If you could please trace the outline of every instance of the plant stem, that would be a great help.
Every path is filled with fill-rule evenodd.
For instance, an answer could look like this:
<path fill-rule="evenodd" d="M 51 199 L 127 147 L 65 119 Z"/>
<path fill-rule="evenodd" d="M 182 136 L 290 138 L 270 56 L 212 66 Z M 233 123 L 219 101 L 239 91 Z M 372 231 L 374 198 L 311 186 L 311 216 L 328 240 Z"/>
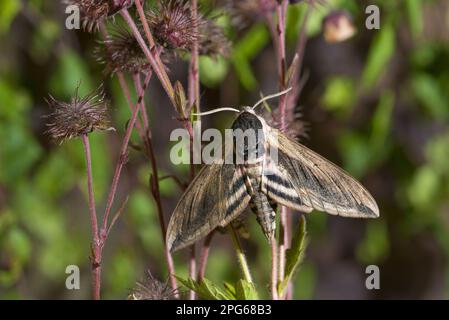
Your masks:
<path fill-rule="evenodd" d="M 241 270 L 246 281 L 250 283 L 254 283 L 253 282 L 249 267 L 244 253 L 238 236 L 231 222 L 228 225 L 228 229 L 231 235 L 232 240 L 238 259 Z"/>
<path fill-rule="evenodd" d="M 129 13 L 125 8 L 120 12 L 125 21 L 131 29 L 132 32 L 143 52 L 148 60 L 167 94 L 172 104 L 175 106 L 176 104 L 174 96 L 174 89 L 172 85 L 164 68 L 161 68 L 161 64 L 159 59 L 157 55 L 149 49 L 141 35 L 134 21 Z M 144 18 L 142 22 L 145 26 L 146 21 Z"/>
<path fill-rule="evenodd" d="M 139 19 L 140 19 L 144 28 L 145 34 L 150 45 L 150 49 L 151 48 L 155 46 L 155 43 L 150 31 L 149 25 L 146 19 L 144 9 L 143 11 L 143 6 L 140 0 L 135 0 L 135 4 L 139 15 Z"/>
<path fill-rule="evenodd" d="M 153 70 L 156 74 L 160 82 L 167 94 L 173 107 L 176 109 L 176 104 L 174 90 L 173 85 L 172 85 L 158 54 L 148 48 L 134 21 L 130 15 L 127 9 L 120 10 L 120 12 L 125 21 L 128 25 L 142 50 L 149 62 Z M 188 131 L 191 136 L 193 135 L 193 129 L 191 123 L 188 121 L 183 121 L 184 126 Z M 144 26 L 148 24 L 148 23 L 144 17 L 141 17 L 141 21 Z M 147 33 L 148 33 L 147 37 L 152 38 L 149 27 Z M 187 115 L 185 113 L 181 114 L 183 119 L 187 119 Z"/>
<path fill-rule="evenodd" d="M 123 167 L 127 161 L 127 152 L 128 146 L 132 133 L 132 131 L 135 125 L 139 111 L 139 107 L 137 105 L 130 109 L 133 110 L 132 114 L 131 119 L 127 127 L 123 141 L 121 146 L 120 151 L 118 162 L 116 166 L 110 190 L 107 201 L 105 212 L 103 219 L 103 226 L 101 230 L 101 240 L 104 242 L 106 239 L 107 234 L 109 217 L 117 190 L 118 185 L 121 173 Z"/>
<path fill-rule="evenodd" d="M 88 190 L 89 206 L 89 210 L 91 223 L 93 243 L 92 244 L 92 255 L 91 260 L 92 268 L 92 277 L 93 297 L 96 301 L 100 299 L 101 283 L 101 255 L 102 247 L 99 236 L 98 231 L 98 226 L 93 186 L 92 163 L 89 139 L 86 134 L 82 135 L 82 139 L 86 161 L 87 173 Z"/>
<path fill-rule="evenodd" d="M 148 134 L 149 126 L 149 120 L 148 115 L 146 111 L 145 105 L 144 98 L 145 91 L 149 84 L 150 78 L 151 80 L 152 73 L 153 72 L 149 71 L 145 78 L 144 82 L 142 87 L 140 73 L 137 73 L 133 75 L 134 85 L 136 89 L 138 96 L 141 101 L 140 102 L 140 115 L 142 116 L 142 120 L 145 131 L 145 138 Z"/>
<path fill-rule="evenodd" d="M 179 298 L 177 291 L 178 286 L 176 281 L 174 264 L 172 256 L 166 245 L 166 222 L 165 222 L 160 191 L 158 167 L 153 146 L 152 133 L 149 123 L 149 118 L 145 107 L 144 94 L 144 90 L 147 86 L 150 79 L 150 75 L 147 75 L 144 83 L 144 87 L 141 86 L 140 81 L 140 77 L 136 76 L 134 79 L 137 92 L 140 102 L 140 109 L 143 116 L 143 120 L 146 134 L 145 135 L 144 141 L 150 161 L 152 171 L 151 188 L 151 192 L 157 207 L 158 216 L 161 230 L 162 240 L 164 248 L 164 253 L 169 273 L 169 277 L 172 288 L 176 292 L 175 296 Z"/>
<path fill-rule="evenodd" d="M 130 108 L 131 114 L 133 111 L 134 105 L 132 102 L 131 96 L 129 90 L 124 74 L 120 71 L 119 70 L 116 74 L 119 81 L 119 83 L 124 94 L 128 102 L 128 104 Z M 104 23 L 100 23 L 99 28 L 103 38 L 103 40 L 107 40 L 109 35 Z M 142 126 L 138 120 L 136 123 L 136 128 L 138 131 L 139 135 L 142 139 L 144 138 L 144 134 Z"/>
<path fill-rule="evenodd" d="M 287 0 L 282 0 L 277 6 L 277 16 L 278 18 L 276 32 L 278 46 L 277 50 L 278 60 L 279 86 L 279 90 L 282 91 L 286 89 L 286 84 L 285 80 L 286 74 L 286 55 L 285 36 L 286 14 L 287 10 L 288 2 Z M 286 123 L 285 119 L 286 107 L 287 98 L 288 94 L 284 94 L 279 99 L 280 125 L 281 130 L 286 130 Z"/>
<path fill-rule="evenodd" d="M 284 206 L 283 205 L 280 209 L 280 221 L 281 229 L 279 235 L 279 281 L 283 281 L 285 274 L 285 263 L 286 251 L 289 241 L 288 222 L 287 220 L 288 208 Z"/>
<path fill-rule="evenodd" d="M 196 253 L 195 244 L 194 244 L 189 247 L 189 277 L 194 280 L 196 280 L 197 275 L 196 274 Z M 196 297 L 195 292 L 196 291 L 190 290 L 189 295 L 189 299 L 191 300 L 195 300 Z"/>
<path fill-rule="evenodd" d="M 277 254 L 278 248 L 275 237 L 273 238 L 270 244 L 271 250 L 271 258 L 272 256 L 271 263 L 272 261 L 271 270 L 271 287 L 272 299 L 274 300 L 278 300 L 278 293 L 277 289 L 278 285 L 278 259 Z"/>
<path fill-rule="evenodd" d="M 199 71 L 199 50 L 198 39 L 195 39 L 191 51 L 191 56 L 189 68 L 189 88 L 188 92 L 189 96 L 189 107 L 195 105 L 197 114 L 201 112 L 200 105 L 200 94 Z M 191 12 L 192 20 L 196 22 L 198 13 L 197 10 L 197 0 L 191 0 L 190 3 Z M 195 26 L 195 33 L 198 33 L 198 26 Z"/>
<path fill-rule="evenodd" d="M 198 66 L 198 40 L 195 38 L 191 51 L 191 57 L 189 65 L 188 80 L 188 108 L 195 106 L 195 112 L 200 113 L 200 90 Z M 189 274 L 191 278 L 195 280 L 197 275 L 196 272 L 196 264 L 195 245 L 192 245 L 190 249 L 189 266 Z M 194 160 L 194 147 L 193 136 L 191 133 L 190 138 L 190 153 L 191 157 L 190 172 L 190 177 L 192 181 L 195 174 Z M 197 17 L 197 0 L 190 0 L 190 11 L 193 21 L 196 21 Z M 191 300 L 195 300 L 195 293 L 192 289 L 189 294 Z M 198 32 L 196 25 L 194 33 Z"/>
<path fill-rule="evenodd" d="M 296 53 L 299 59 L 299 64 L 292 78 L 292 82 L 294 85 L 291 94 L 293 96 L 293 100 L 291 102 L 295 107 L 298 101 L 302 88 L 300 84 L 300 78 L 302 70 L 304 58 L 304 54 L 307 41 L 307 24 L 312 8 L 311 6 L 308 6 L 302 22 L 301 24 L 299 37 L 297 42 L 296 49 Z"/>
<path fill-rule="evenodd" d="M 267 18 L 268 24 L 270 28 L 275 46 L 277 59 L 279 82 L 279 91 L 285 90 L 287 85 L 286 80 L 286 49 L 285 40 L 286 16 L 288 4 L 288 0 L 283 0 L 278 2 L 276 10 L 277 16 L 277 23 L 275 28 L 271 16 Z M 281 205 L 280 210 L 279 255 L 278 254 L 278 249 L 275 238 L 271 243 L 272 265 L 271 286 L 273 299 L 277 301 L 278 297 L 277 286 L 278 278 L 280 282 L 284 279 L 285 271 L 285 262 L 286 250 L 288 246 L 289 232 L 289 226 L 287 222 L 287 208 Z M 288 94 L 280 96 L 278 105 L 279 115 L 280 130 L 283 131 L 287 129 L 286 113 L 287 109 Z"/>
<path fill-rule="evenodd" d="M 203 244 L 202 246 L 202 250 L 199 264 L 198 281 L 201 281 L 205 276 L 207 263 L 210 249 L 211 242 L 215 232 L 213 230 L 205 239 Z"/>

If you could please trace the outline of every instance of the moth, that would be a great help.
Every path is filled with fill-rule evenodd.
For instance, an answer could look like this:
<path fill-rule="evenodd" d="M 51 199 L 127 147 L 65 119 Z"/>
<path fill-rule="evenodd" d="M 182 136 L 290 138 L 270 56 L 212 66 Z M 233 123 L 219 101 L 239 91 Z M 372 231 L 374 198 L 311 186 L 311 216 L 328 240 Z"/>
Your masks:
<path fill-rule="evenodd" d="M 241 163 L 228 163 L 223 159 L 219 159 L 201 169 L 179 200 L 169 222 L 166 241 L 170 251 L 175 251 L 192 244 L 205 236 L 217 227 L 225 227 L 248 207 L 254 212 L 265 236 L 270 241 L 274 238 L 276 227 L 275 222 L 277 204 L 306 213 L 316 210 L 345 217 L 364 218 L 375 218 L 379 216 L 379 209 L 374 199 L 362 185 L 342 169 L 303 145 L 289 138 L 278 130 L 268 125 L 266 121 L 253 110 L 264 101 L 289 92 L 287 90 L 278 94 L 269 96 L 256 103 L 253 107 L 244 107 L 242 111 L 230 108 L 219 109 L 239 112 L 232 125 L 232 130 L 255 130 L 255 140 L 245 139 L 240 147 L 233 150 L 233 157 L 242 156 L 245 161 Z M 254 153 L 253 161 L 247 161 L 249 151 Z M 273 160 L 273 149 L 276 154 L 276 161 Z M 218 110 L 201 114 L 210 114 Z"/>

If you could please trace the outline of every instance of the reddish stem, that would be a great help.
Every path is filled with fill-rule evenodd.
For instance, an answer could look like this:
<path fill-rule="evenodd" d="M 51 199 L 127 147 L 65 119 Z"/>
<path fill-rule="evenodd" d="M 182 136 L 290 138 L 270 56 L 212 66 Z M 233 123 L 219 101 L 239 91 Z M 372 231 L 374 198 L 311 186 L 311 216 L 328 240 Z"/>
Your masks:
<path fill-rule="evenodd" d="M 174 262 L 171 254 L 166 244 L 166 222 L 165 222 L 161 198 L 159 183 L 159 178 L 158 167 L 153 146 L 151 129 L 148 125 L 147 129 L 147 145 L 149 153 L 150 161 L 152 169 L 151 192 L 156 203 L 159 221 L 163 240 L 164 249 L 164 253 L 169 273 L 169 277 L 172 288 L 176 292 L 175 296 L 178 297 L 177 288 L 178 288 L 177 283 L 175 276 L 175 271 Z M 146 109 L 143 105 L 141 109 Z M 141 104 L 144 105 L 143 99 Z"/>
<path fill-rule="evenodd" d="M 121 14 L 128 25 L 142 50 L 145 55 L 167 94 L 171 101 L 174 106 L 176 105 L 174 97 L 174 90 L 172 85 L 164 68 L 161 68 L 161 66 L 158 62 L 158 56 L 153 53 L 148 47 L 139 31 L 137 26 L 128 11 L 125 9 L 121 11 Z"/>
<path fill-rule="evenodd" d="M 189 88 L 188 92 L 189 96 L 189 107 L 196 106 L 196 112 L 200 114 L 200 94 L 199 71 L 199 46 L 198 41 L 199 40 L 195 39 L 191 51 L 191 58 L 189 68 Z M 191 12 L 192 20 L 196 21 L 198 16 L 197 7 L 197 0 L 191 0 Z M 198 33 L 198 26 L 195 26 L 195 33 Z"/>
<path fill-rule="evenodd" d="M 215 232 L 213 230 L 205 239 L 202 248 L 201 256 L 200 259 L 199 264 L 198 281 L 201 281 L 205 276 L 207 263 L 209 255 L 210 248 L 211 242 Z"/>
<path fill-rule="evenodd" d="M 135 125 L 139 111 L 138 105 L 130 109 L 133 109 L 131 119 L 127 127 L 123 141 L 121 147 L 118 161 L 113 178 L 110 191 L 109 193 L 103 220 L 103 226 L 101 230 L 101 239 L 103 243 L 106 239 L 108 226 L 109 217 L 112 207 L 117 190 L 118 185 L 121 173 L 123 167 L 127 161 L 127 152 L 128 146 L 132 133 L 132 131 Z"/>
<path fill-rule="evenodd" d="M 145 13 L 143 9 L 143 6 L 140 0 L 135 0 L 135 3 L 139 16 L 140 19 L 144 28 L 145 34 L 150 45 L 150 48 L 154 47 L 155 43 L 150 31 L 149 25 L 147 20 L 145 16 Z"/>
<path fill-rule="evenodd" d="M 98 232 L 98 226 L 93 186 L 92 163 L 89 139 L 87 135 L 82 135 L 82 139 L 86 161 L 87 173 L 88 190 L 89 206 L 89 210 L 91 223 L 93 243 L 92 244 L 92 255 L 91 259 L 92 267 L 92 273 L 93 277 L 92 281 L 93 293 L 93 297 L 96 301 L 100 299 L 101 282 L 101 258 L 102 244 L 101 244 Z"/>
<path fill-rule="evenodd" d="M 133 77 L 135 87 L 138 93 L 139 99 L 143 99 L 142 100 L 140 104 L 142 120 L 143 120 L 143 125 L 146 132 L 145 136 L 148 135 L 149 125 L 149 121 L 145 106 L 145 102 L 143 101 L 145 92 L 144 92 L 148 85 L 151 78 L 152 73 L 153 72 L 149 71 L 145 78 L 143 88 L 141 82 L 141 77 L 139 73 L 134 74 Z"/>
<path fill-rule="evenodd" d="M 286 250 L 288 246 L 289 240 L 287 216 L 288 212 L 289 211 L 287 207 L 283 206 L 280 209 L 280 223 L 282 227 L 281 228 L 279 236 L 279 281 L 283 281 L 285 274 L 285 264 Z"/>
<path fill-rule="evenodd" d="M 174 93 L 174 89 L 159 57 L 156 53 L 150 50 L 146 44 L 136 25 L 134 21 L 127 10 L 123 9 L 120 13 L 130 28 L 133 34 L 142 50 L 149 62 L 153 70 L 156 74 L 160 82 L 167 94 L 172 104 L 176 110 L 176 103 Z M 188 131 L 191 136 L 193 135 L 193 129 L 189 121 L 183 121 L 184 126 Z M 143 18 L 142 24 L 144 25 L 149 23 Z M 185 119 L 188 117 L 185 113 L 180 115 Z"/>
<path fill-rule="evenodd" d="M 277 5 L 277 12 L 278 20 L 276 29 L 277 33 L 276 35 L 278 40 L 278 49 L 277 47 L 278 55 L 278 62 L 279 84 L 279 90 L 282 91 L 286 89 L 285 77 L 286 75 L 286 57 L 285 34 L 286 12 L 287 11 L 288 1 L 284 0 Z M 288 93 L 279 98 L 280 125 L 281 130 L 286 130 L 286 105 Z"/>
<path fill-rule="evenodd" d="M 278 281 L 277 282 L 278 276 L 278 264 L 277 266 L 278 260 L 277 254 L 278 248 L 275 237 L 273 238 L 270 244 L 271 246 L 272 265 L 271 266 L 271 287 L 272 299 L 274 300 L 278 300 L 278 293 L 277 289 Z"/>
<path fill-rule="evenodd" d="M 276 51 L 278 69 L 279 83 L 279 91 L 282 91 L 286 89 L 286 46 L 285 39 L 286 17 L 288 4 L 288 0 L 283 0 L 278 3 L 276 8 L 277 18 L 277 22 L 275 27 L 271 16 L 267 16 L 268 25 L 272 35 Z M 273 299 L 278 298 L 277 287 L 277 281 L 283 281 L 285 274 L 285 258 L 289 240 L 289 226 L 287 222 L 287 208 L 281 205 L 280 212 L 279 257 L 277 254 L 277 247 L 272 242 L 272 257 L 273 261 L 272 274 L 272 281 Z M 286 115 L 288 93 L 280 97 L 278 106 L 279 112 L 280 131 L 287 130 Z M 275 261 L 279 261 L 278 270 Z"/>
<path fill-rule="evenodd" d="M 189 109 L 195 105 L 195 112 L 200 113 L 200 94 L 199 71 L 199 56 L 198 41 L 196 38 L 192 45 L 191 56 L 189 67 L 188 82 L 188 97 Z M 196 262 L 195 245 L 192 245 L 190 249 L 189 264 L 189 275 L 192 279 L 196 279 L 197 274 L 196 267 L 197 269 Z M 194 158 L 194 149 L 193 134 L 190 134 L 190 156 L 191 161 L 190 168 L 190 177 L 192 181 L 195 175 Z M 197 20 L 197 0 L 190 0 L 190 7 L 191 14 L 193 22 Z M 195 293 L 192 289 L 189 294 L 191 300 L 195 300 Z M 195 27 L 195 33 L 199 32 L 197 26 Z"/>
<path fill-rule="evenodd" d="M 196 280 L 196 251 L 195 244 L 194 244 L 189 247 L 189 277 L 195 280 Z M 191 290 L 189 292 L 189 299 L 191 300 L 195 300 L 196 298 L 196 296 L 195 291 Z"/>

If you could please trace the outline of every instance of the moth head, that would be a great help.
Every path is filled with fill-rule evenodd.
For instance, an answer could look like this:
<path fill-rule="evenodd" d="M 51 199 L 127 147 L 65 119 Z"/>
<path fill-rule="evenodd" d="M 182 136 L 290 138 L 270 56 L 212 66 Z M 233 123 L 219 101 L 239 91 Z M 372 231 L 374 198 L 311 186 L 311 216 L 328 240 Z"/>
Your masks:
<path fill-rule="evenodd" d="M 265 135 L 264 131 L 265 127 L 265 122 L 262 117 L 257 116 L 254 111 L 250 108 L 249 109 L 245 108 L 235 119 L 231 127 L 233 134 L 233 142 L 235 158 L 235 163 L 239 163 L 243 162 L 248 163 L 255 163 L 260 161 L 265 152 Z"/>

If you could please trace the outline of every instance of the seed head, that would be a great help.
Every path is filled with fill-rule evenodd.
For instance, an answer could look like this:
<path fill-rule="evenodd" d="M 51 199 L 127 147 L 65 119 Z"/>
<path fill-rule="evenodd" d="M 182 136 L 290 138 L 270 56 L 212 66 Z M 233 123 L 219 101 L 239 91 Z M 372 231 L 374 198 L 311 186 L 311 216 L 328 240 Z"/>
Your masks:
<path fill-rule="evenodd" d="M 134 288 L 129 296 L 129 300 L 171 300 L 175 299 L 175 293 L 177 292 L 169 287 L 168 282 L 164 283 L 153 277 L 148 270 L 146 281 L 136 283 L 136 287 Z"/>
<path fill-rule="evenodd" d="M 133 34 L 128 30 L 124 28 L 117 28 L 108 36 L 106 40 L 100 42 L 100 44 L 95 50 L 95 54 L 99 62 L 105 65 L 105 72 L 108 74 L 113 74 L 117 72 L 128 72 L 132 74 L 135 73 L 146 72 L 150 66 L 143 52 Z"/>
<path fill-rule="evenodd" d="M 133 4 L 134 0 L 62 0 L 67 5 L 75 5 L 79 8 L 82 20 L 83 29 L 89 32 L 98 29 L 99 24 L 106 19 L 114 15 L 121 10 L 130 6 Z"/>
<path fill-rule="evenodd" d="M 194 42 L 199 39 L 197 29 L 201 22 L 200 18 L 193 18 L 191 14 L 188 1 L 182 0 L 161 0 L 156 7 L 147 12 L 147 20 L 158 44 L 167 49 L 174 49 L 189 50 Z"/>
<path fill-rule="evenodd" d="M 61 142 L 90 133 L 95 130 L 108 130 L 112 129 L 109 125 L 107 109 L 107 104 L 105 100 L 105 95 L 102 87 L 82 98 L 81 99 L 78 94 L 79 87 L 75 90 L 75 94 L 68 103 L 57 100 L 51 96 L 45 100 L 54 111 L 46 116 L 50 120 L 48 124 L 48 133 L 57 141 Z"/>

